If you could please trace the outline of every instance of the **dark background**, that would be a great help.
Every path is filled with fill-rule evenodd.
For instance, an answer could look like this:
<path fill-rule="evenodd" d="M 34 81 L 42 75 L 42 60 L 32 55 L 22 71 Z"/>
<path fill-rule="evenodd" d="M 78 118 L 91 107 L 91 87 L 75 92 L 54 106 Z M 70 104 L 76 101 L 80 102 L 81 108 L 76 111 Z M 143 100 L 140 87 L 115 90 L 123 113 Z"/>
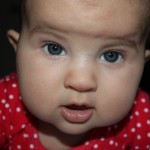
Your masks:
<path fill-rule="evenodd" d="M 9 43 L 7 39 L 7 34 L 6 34 L 8 29 L 14 29 L 18 31 L 20 31 L 20 1 L 22 0 L 3 0 L 1 1 L 0 10 L 0 77 L 2 77 L 9 73 L 14 71 L 16 70 L 15 67 L 16 66 L 15 61 L 15 52 L 12 47 Z M 141 86 L 142 88 L 150 93 L 150 62 L 149 60 L 146 64 L 143 75 L 141 83 Z M 150 37 L 147 46 L 149 49 L 150 47 Z"/>
<path fill-rule="evenodd" d="M 18 32 L 20 29 L 20 14 L 19 16 L 20 8 L 20 1 L 22 0 L 2 0 L 0 6 L 0 77 L 1 77 L 15 70 L 15 52 L 12 47 L 9 43 L 7 39 L 7 30 L 10 29 L 16 29 Z"/>

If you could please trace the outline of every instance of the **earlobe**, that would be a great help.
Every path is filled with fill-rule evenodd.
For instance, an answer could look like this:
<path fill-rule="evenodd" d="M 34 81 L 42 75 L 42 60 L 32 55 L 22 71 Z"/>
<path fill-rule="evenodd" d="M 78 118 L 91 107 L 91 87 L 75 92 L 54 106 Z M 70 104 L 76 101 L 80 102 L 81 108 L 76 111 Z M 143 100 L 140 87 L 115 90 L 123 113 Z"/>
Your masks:
<path fill-rule="evenodd" d="M 13 47 L 15 50 L 16 51 L 19 38 L 19 33 L 17 31 L 10 29 L 9 31 L 8 29 L 7 36 L 10 43 Z"/>
<path fill-rule="evenodd" d="M 150 60 L 150 49 L 146 49 L 145 52 L 145 61 L 148 62 L 146 61 Z"/>

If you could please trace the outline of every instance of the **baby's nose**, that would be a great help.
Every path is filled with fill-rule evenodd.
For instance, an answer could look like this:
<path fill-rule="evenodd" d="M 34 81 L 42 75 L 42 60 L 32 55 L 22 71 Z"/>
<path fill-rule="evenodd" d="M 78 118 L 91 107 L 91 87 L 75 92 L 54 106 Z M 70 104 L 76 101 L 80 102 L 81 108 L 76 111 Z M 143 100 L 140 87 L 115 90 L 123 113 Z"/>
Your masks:
<path fill-rule="evenodd" d="M 93 71 L 91 71 L 83 69 L 84 70 L 80 69 L 71 69 L 67 74 L 65 78 L 64 84 L 65 88 L 71 89 L 75 90 L 79 92 L 90 92 L 94 91 L 92 92 L 96 91 L 97 87 L 96 77 L 95 76 Z"/>

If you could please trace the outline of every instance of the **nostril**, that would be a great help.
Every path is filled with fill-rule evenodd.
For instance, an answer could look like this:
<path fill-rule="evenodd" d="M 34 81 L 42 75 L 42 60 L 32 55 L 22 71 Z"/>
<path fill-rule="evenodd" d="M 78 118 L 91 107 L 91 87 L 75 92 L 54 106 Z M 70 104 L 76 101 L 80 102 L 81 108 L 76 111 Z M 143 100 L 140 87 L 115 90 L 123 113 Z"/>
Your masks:
<path fill-rule="evenodd" d="M 73 85 L 75 86 L 69 86 L 69 88 L 80 92 L 87 92 L 91 91 L 91 88 L 90 88 L 86 86 L 80 85 L 82 86 L 78 85 Z"/>
<path fill-rule="evenodd" d="M 97 86 L 96 85 L 95 83 L 89 84 L 90 83 L 85 83 L 81 82 L 79 83 L 72 81 L 73 82 L 69 84 L 68 83 L 66 87 L 65 85 L 65 88 L 74 90 L 80 92 L 91 92 L 92 90 L 92 92 L 96 91 Z"/>

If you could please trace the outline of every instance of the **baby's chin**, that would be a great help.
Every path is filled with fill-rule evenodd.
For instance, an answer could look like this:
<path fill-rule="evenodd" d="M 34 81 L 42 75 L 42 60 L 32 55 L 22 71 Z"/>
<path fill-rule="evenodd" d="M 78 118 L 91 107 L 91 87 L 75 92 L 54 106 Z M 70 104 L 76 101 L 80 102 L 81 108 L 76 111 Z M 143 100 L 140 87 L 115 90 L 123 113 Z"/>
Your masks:
<path fill-rule="evenodd" d="M 83 124 L 70 124 L 72 125 L 67 125 L 55 126 L 57 129 L 65 134 L 74 135 L 80 135 L 85 134 L 89 131 L 94 128 L 93 126 L 89 126 L 88 124 L 88 126 Z"/>

